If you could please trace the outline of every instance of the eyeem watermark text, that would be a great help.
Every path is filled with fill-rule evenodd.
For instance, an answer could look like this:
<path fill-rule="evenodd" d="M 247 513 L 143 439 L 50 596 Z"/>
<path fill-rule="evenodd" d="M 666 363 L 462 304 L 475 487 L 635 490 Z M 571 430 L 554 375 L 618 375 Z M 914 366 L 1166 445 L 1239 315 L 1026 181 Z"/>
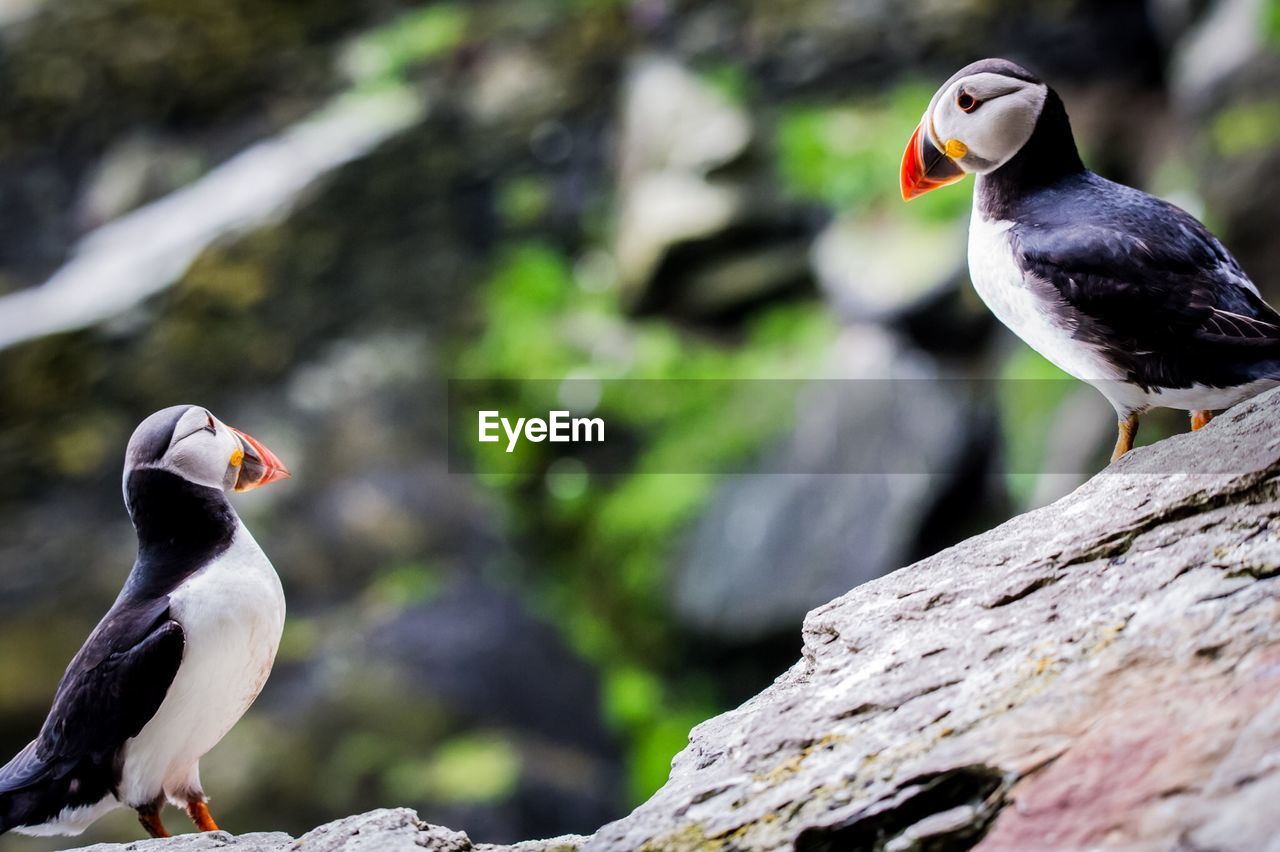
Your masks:
<path fill-rule="evenodd" d="M 588 443 L 604 441 L 604 420 L 600 418 L 572 417 L 568 410 L 549 411 L 547 418 L 516 418 L 514 422 L 496 410 L 480 410 L 478 414 L 478 440 L 483 443 L 497 443 L 506 435 L 506 453 L 513 453 L 521 438 L 537 443 L 544 441 L 557 442 Z"/>

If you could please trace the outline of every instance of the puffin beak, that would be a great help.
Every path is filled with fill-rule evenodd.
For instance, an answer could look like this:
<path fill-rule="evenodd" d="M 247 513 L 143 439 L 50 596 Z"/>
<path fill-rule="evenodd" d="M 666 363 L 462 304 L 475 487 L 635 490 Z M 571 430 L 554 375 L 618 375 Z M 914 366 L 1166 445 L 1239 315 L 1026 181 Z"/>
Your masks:
<path fill-rule="evenodd" d="M 289 478 L 290 474 L 280 459 L 260 442 L 247 434 L 233 427 L 228 427 L 238 438 L 243 454 L 234 488 L 238 492 L 247 491 L 282 479 Z"/>
<path fill-rule="evenodd" d="M 925 126 L 927 116 L 916 128 L 909 141 L 903 156 L 900 173 L 901 194 L 904 201 L 909 201 L 932 190 L 961 180 L 966 173 L 931 142 Z"/>

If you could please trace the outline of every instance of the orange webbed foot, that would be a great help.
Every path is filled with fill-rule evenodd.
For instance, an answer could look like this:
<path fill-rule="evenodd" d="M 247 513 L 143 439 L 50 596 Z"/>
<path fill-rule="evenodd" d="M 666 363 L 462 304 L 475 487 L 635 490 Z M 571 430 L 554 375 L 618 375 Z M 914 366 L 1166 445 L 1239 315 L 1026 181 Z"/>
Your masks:
<path fill-rule="evenodd" d="M 1191 431 L 1197 431 L 1205 426 L 1213 419 L 1214 415 L 1213 411 L 1209 410 L 1193 410 L 1190 414 Z"/>
<path fill-rule="evenodd" d="M 190 818 L 200 832 L 206 832 L 219 830 L 205 802 L 201 800 L 194 800 L 188 803 L 187 812 Z"/>
<path fill-rule="evenodd" d="M 1110 461 L 1115 462 L 1132 449 L 1139 423 L 1139 415 L 1134 413 L 1119 421 L 1117 438 Z"/>
<path fill-rule="evenodd" d="M 138 809 L 138 820 L 151 838 L 167 838 L 171 836 L 170 832 L 166 829 L 161 818 L 159 805 L 154 805 Z"/>

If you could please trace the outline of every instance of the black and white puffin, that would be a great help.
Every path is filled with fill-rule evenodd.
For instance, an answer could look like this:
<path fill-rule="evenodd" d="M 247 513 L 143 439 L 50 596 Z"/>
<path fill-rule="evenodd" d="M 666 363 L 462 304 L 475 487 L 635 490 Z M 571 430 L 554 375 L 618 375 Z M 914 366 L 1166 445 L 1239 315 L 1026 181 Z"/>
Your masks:
<path fill-rule="evenodd" d="M 1060 369 L 1097 387 L 1116 409 L 1119 423 L 1113 462 L 1131 448 L 1141 414 L 1154 406 L 1190 410 L 1192 430 L 1200 428 L 1218 411 L 1280 383 L 1280 315 L 1265 302 L 1238 262 L 1197 219 L 1168 202 L 1093 174 L 1081 162 L 1062 100 L 1054 90 L 1017 63 L 991 58 L 961 68 L 936 92 L 905 150 L 899 175 L 904 201 L 973 174 L 977 175 L 968 247 L 970 274 L 976 290 L 998 319 Z"/>
<path fill-rule="evenodd" d="M 199 777 L 199 760 L 219 742 L 257 697 L 272 668 L 284 624 L 285 602 L 278 574 L 228 502 L 226 492 L 248 490 L 289 476 L 280 460 L 255 439 L 224 424 L 201 406 L 184 405 L 163 409 L 141 422 L 128 443 L 123 478 L 125 503 L 138 535 L 138 556 L 118 598 L 68 666 L 38 737 L 0 770 L 0 833 L 10 830 L 33 835 L 78 834 L 107 811 L 124 806 L 135 809 L 144 828 L 154 837 L 168 836 L 159 813 L 166 800 L 185 809 L 200 831 L 216 830 Z"/>

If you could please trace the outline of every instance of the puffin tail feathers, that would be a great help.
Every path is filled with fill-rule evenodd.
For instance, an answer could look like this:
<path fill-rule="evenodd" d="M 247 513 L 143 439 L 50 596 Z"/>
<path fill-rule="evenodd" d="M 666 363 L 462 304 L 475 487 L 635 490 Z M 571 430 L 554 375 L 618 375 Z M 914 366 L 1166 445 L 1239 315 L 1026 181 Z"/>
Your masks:
<path fill-rule="evenodd" d="M 40 757 L 37 742 L 32 741 L 0 770 L 0 836 L 10 831 L 37 836 L 60 835 L 77 835 L 109 810 L 120 806 L 113 793 L 111 762 L 88 758 L 73 762 Z"/>
<path fill-rule="evenodd" d="M 62 810 L 62 803 L 50 800 L 60 798 L 56 776 L 36 754 L 36 742 L 32 741 L 7 764 L 0 768 L 0 835 L 17 828 L 42 824 L 50 818 L 50 810 L 54 815 Z"/>

